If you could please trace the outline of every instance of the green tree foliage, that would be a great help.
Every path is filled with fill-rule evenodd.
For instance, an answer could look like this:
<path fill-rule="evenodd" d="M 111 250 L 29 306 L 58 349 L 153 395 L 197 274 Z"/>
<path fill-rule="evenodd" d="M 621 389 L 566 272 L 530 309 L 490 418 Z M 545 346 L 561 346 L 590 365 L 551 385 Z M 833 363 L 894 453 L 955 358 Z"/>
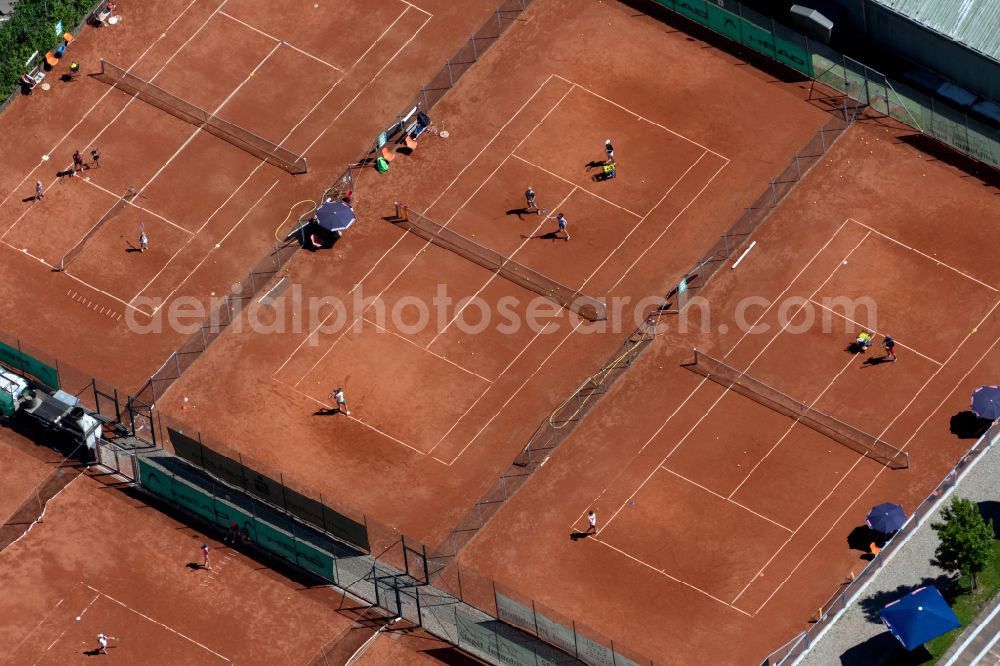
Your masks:
<path fill-rule="evenodd" d="M 24 70 L 24 64 L 36 49 L 41 55 L 59 45 L 62 39 L 54 33 L 57 22 L 62 21 L 64 31 L 71 31 L 81 24 L 96 5 L 97 0 L 19 0 L 9 20 L 0 25 L 0 99 L 4 99 L 20 85 L 20 77 Z"/>
<path fill-rule="evenodd" d="M 942 510 L 943 522 L 932 523 L 932 527 L 938 535 L 939 543 L 932 563 L 950 573 L 958 572 L 970 576 L 973 590 L 977 587 L 976 574 L 983 570 L 990 555 L 994 536 L 993 522 L 984 520 L 976 504 L 970 500 L 955 496 L 950 505 Z"/>

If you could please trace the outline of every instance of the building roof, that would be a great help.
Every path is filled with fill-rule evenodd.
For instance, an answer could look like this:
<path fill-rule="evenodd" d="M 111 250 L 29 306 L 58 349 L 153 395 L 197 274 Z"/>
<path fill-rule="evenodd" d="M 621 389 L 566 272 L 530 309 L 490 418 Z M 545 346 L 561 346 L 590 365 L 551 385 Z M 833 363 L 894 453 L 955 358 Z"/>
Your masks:
<path fill-rule="evenodd" d="M 1000 61 L 1000 2 L 993 0 L 872 0 L 873 2 L 905 16 L 915 22 L 943 35 L 993 59 Z"/>

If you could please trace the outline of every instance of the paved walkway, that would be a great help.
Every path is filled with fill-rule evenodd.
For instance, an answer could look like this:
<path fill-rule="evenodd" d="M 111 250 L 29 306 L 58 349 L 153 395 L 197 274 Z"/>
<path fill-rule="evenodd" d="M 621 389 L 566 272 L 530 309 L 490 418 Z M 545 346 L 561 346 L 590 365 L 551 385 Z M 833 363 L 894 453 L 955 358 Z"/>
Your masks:
<path fill-rule="evenodd" d="M 879 610 L 887 603 L 923 585 L 944 582 L 950 577 L 931 563 L 938 539 L 929 524 L 940 520 L 939 509 L 927 515 L 921 525 L 911 534 L 909 540 L 894 551 L 850 607 L 838 618 L 797 663 L 803 666 L 879 666 L 887 664 L 902 651 L 900 644 L 885 628 L 879 617 Z M 1000 665 L 1000 598 L 988 607 L 972 626 L 958 639 L 950 652 L 938 662 L 941 666 Z M 990 448 L 983 452 L 951 492 L 979 503 L 988 502 L 986 509 L 996 508 L 1000 495 L 997 480 L 1000 476 L 1000 437 Z M 946 494 L 937 509 L 951 501 L 951 494 Z M 1000 530 L 1000 520 L 995 519 L 995 527 Z M 997 513 L 988 509 L 988 515 Z"/>

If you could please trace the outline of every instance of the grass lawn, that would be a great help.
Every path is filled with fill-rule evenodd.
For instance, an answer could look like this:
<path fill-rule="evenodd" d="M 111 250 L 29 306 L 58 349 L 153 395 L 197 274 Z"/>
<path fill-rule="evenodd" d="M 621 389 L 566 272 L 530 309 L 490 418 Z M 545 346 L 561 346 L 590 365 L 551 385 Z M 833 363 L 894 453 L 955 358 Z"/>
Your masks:
<path fill-rule="evenodd" d="M 978 576 L 978 589 L 974 594 L 970 592 L 971 583 L 968 576 L 962 576 L 957 589 L 959 593 L 947 599 L 963 626 L 924 644 L 927 650 L 931 654 L 932 658 L 921 663 L 935 663 L 950 647 L 968 625 L 973 622 L 982 610 L 1000 590 L 1000 540 L 994 540 L 990 558 L 984 570 Z"/>

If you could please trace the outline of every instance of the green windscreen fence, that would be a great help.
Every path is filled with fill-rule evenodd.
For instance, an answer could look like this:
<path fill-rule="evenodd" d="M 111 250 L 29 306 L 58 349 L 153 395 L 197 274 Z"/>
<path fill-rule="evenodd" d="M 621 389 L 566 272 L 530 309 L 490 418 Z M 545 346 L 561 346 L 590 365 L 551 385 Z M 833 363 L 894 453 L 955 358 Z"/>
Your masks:
<path fill-rule="evenodd" d="M 813 41 L 785 26 L 745 6 L 737 0 L 651 0 L 658 4 L 704 26 L 736 43 L 744 45 L 817 81 L 822 83 L 875 110 L 913 127 L 962 153 L 996 168 L 1000 168 L 1000 130 L 993 126 L 905 83 L 889 78 L 858 61 L 848 57 L 819 42 Z"/>
<path fill-rule="evenodd" d="M 137 458 L 140 485 L 155 495 L 181 507 L 222 529 L 227 529 L 234 521 L 239 526 L 246 529 L 252 542 L 275 555 L 294 563 L 331 582 L 337 582 L 332 554 L 312 544 L 306 542 L 288 529 L 284 529 L 257 515 L 237 506 L 231 501 L 214 495 L 210 490 L 178 476 L 148 459 Z"/>
<path fill-rule="evenodd" d="M 735 3 L 703 0 L 654 0 L 659 4 L 735 41 L 753 49 L 812 78 L 813 66 L 804 38 L 769 19 Z"/>
<path fill-rule="evenodd" d="M 0 363 L 22 375 L 30 376 L 54 391 L 60 389 L 59 377 L 57 369 L 38 360 L 7 344 L 0 342 Z"/>

